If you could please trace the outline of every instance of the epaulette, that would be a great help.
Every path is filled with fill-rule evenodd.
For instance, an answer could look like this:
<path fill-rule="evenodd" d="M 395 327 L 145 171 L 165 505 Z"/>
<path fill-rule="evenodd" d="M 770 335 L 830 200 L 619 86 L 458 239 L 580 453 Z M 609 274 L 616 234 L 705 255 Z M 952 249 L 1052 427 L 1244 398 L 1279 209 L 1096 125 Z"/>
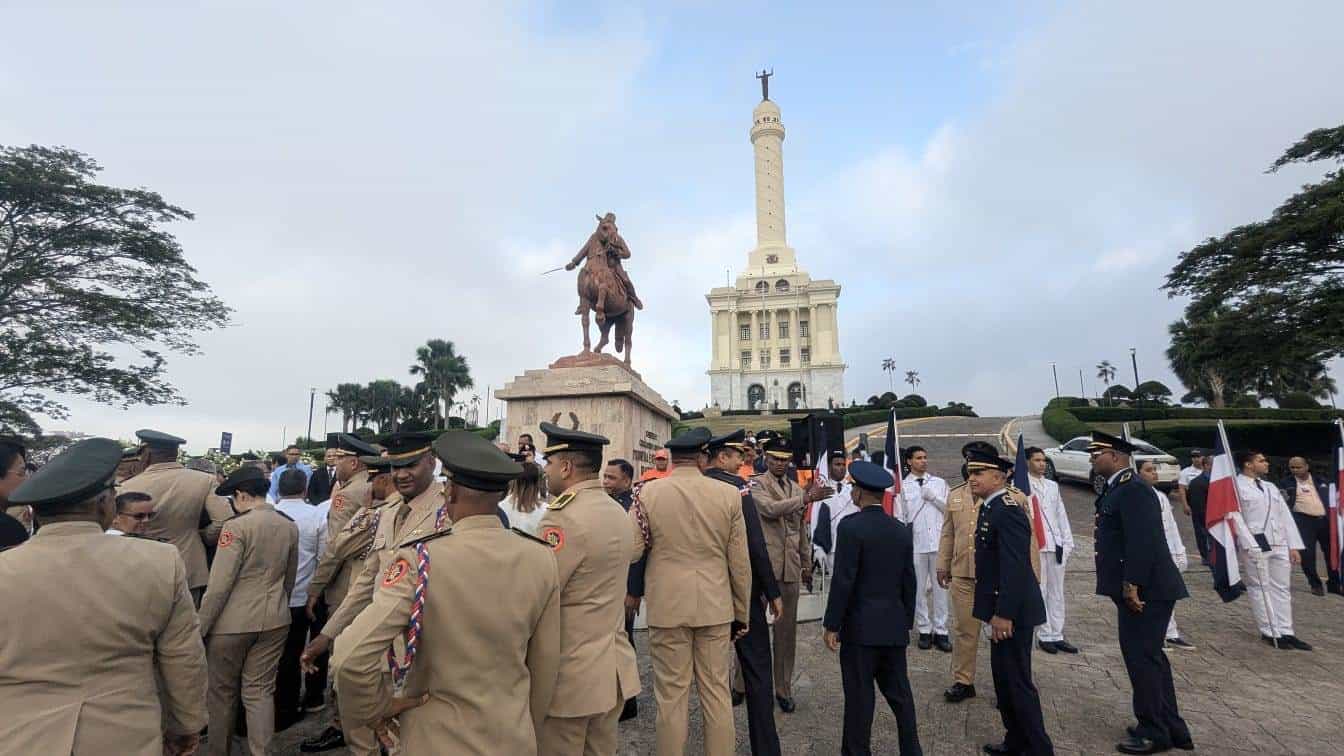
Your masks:
<path fill-rule="evenodd" d="M 547 547 L 548 549 L 552 546 L 548 542 L 517 528 L 509 528 L 512 532 L 527 539 Z"/>
<path fill-rule="evenodd" d="M 1020 505 L 1013 493 L 1021 494 L 1020 490 L 1017 489 L 1010 486 L 1006 491 L 1004 496 L 1000 497 L 1005 506 L 1019 507 Z"/>
<path fill-rule="evenodd" d="M 134 533 L 125 533 L 123 536 L 137 539 L 162 543 L 172 543 L 168 539 Z"/>
<path fill-rule="evenodd" d="M 962 482 L 956 485 L 949 488 L 949 492 L 965 487 L 969 485 L 968 481 L 963 480 Z"/>
<path fill-rule="evenodd" d="M 1124 469 L 1115 480 L 1115 485 L 1117 485 L 1128 482 L 1134 478 L 1134 473 L 1132 469 Z"/>
<path fill-rule="evenodd" d="M 547 509 L 557 511 L 562 509 L 568 504 L 575 499 L 576 495 L 573 491 L 562 494 L 547 504 Z"/>
<path fill-rule="evenodd" d="M 289 521 L 294 522 L 293 518 L 284 512 L 277 509 L 275 512 Z"/>
<path fill-rule="evenodd" d="M 450 527 L 444 530 L 433 532 L 422 537 L 407 541 L 399 544 L 398 548 L 405 548 L 414 546 L 444 536 L 450 535 L 453 529 Z"/>

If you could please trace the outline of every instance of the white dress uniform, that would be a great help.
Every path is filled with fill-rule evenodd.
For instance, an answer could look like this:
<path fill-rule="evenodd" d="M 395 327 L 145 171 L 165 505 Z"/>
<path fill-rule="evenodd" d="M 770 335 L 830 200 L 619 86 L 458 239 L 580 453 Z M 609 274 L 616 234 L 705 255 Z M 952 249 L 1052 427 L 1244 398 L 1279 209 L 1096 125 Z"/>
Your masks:
<path fill-rule="evenodd" d="M 1275 484 L 1238 474 L 1236 482 L 1243 521 L 1253 535 L 1264 534 L 1271 548 L 1269 552 L 1262 552 L 1254 540 L 1238 541 L 1241 548 L 1242 571 L 1252 609 L 1261 635 L 1277 638 L 1293 634 L 1290 590 L 1291 566 L 1288 550 L 1305 548 L 1285 502 Z"/>
<path fill-rule="evenodd" d="M 930 474 L 916 476 L 912 473 L 905 477 L 902 484 L 899 518 L 912 527 L 914 560 L 917 586 L 915 617 L 916 630 L 921 634 L 948 635 L 948 591 L 938 585 L 936 578 L 937 555 L 947 503 L 949 488 L 945 480 Z"/>
<path fill-rule="evenodd" d="M 1154 489 L 1160 503 L 1165 539 L 1170 553 L 1177 568 L 1183 572 L 1189 564 L 1186 549 L 1178 530 L 1169 498 L 1164 492 Z M 1170 640 L 1180 637 L 1173 610 L 1172 616 L 1167 627 L 1165 638 Z"/>
<path fill-rule="evenodd" d="M 1040 505 L 1045 535 L 1045 543 L 1040 549 L 1041 589 L 1046 611 L 1046 622 L 1038 627 L 1037 637 L 1040 642 L 1056 642 L 1064 640 L 1065 604 L 1064 586 L 1065 570 L 1069 556 L 1074 549 L 1073 535 L 1058 484 L 1044 477 L 1029 476 L 1030 487 Z M 1063 561 L 1057 561 L 1055 555 L 1057 544 L 1063 547 Z"/>
<path fill-rule="evenodd" d="M 831 481 L 823 484 L 834 486 L 836 493 L 826 499 L 813 504 L 809 524 L 814 559 L 825 566 L 827 575 L 832 574 L 835 550 L 838 543 L 838 528 L 841 521 L 846 517 L 860 511 L 852 502 L 852 492 L 853 484 L 843 481 Z M 831 554 L 825 554 L 817 544 L 816 533 L 818 519 L 817 515 L 823 502 L 827 505 L 830 515 L 831 543 Z"/>

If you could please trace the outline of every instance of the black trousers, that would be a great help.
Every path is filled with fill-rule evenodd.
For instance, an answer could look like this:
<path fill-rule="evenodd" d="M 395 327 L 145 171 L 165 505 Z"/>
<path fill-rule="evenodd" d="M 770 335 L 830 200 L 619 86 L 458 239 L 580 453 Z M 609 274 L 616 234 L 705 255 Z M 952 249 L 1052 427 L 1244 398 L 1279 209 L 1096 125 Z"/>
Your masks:
<path fill-rule="evenodd" d="M 1329 586 L 1337 589 L 1341 584 L 1340 572 L 1330 568 L 1330 556 L 1329 529 L 1327 516 L 1309 516 L 1294 512 L 1293 517 L 1305 547 L 1301 553 L 1301 567 L 1311 587 L 1321 587 L 1322 582 L 1316 568 L 1316 553 L 1318 546 L 1325 558 L 1324 564 Z"/>
<path fill-rule="evenodd" d="M 625 628 L 632 649 L 636 649 L 633 635 L 635 616 L 633 613 L 626 613 Z M 637 657 L 637 649 L 636 651 L 636 659 Z"/>
<path fill-rule="evenodd" d="M 305 675 L 305 685 L 304 706 L 318 706 L 324 701 L 328 677 L 328 665 L 330 652 L 315 660 L 316 671 L 310 674 Z M 315 619 L 309 627 L 311 637 L 316 637 L 324 627 L 329 615 L 329 608 L 323 599 L 319 599 L 314 610 Z"/>
<path fill-rule="evenodd" d="M 991 644 L 990 663 L 999 712 L 1005 728 L 1004 744 L 1010 751 L 1035 756 L 1050 756 L 1054 754 L 1053 745 L 1044 727 L 1039 693 L 1032 679 L 1031 654 L 1033 635 L 1031 628 L 1015 626 L 1012 637 Z"/>
<path fill-rule="evenodd" d="M 765 610 L 759 597 L 753 597 L 750 601 L 751 606 L 747 634 L 735 643 L 735 647 L 745 691 L 750 747 L 754 756 L 780 756 L 781 750 L 774 717 L 773 682 L 772 661 L 770 645 L 770 630 L 767 622 Z"/>
<path fill-rule="evenodd" d="M 1122 600 L 1113 598 L 1117 608 L 1119 645 L 1132 687 L 1132 706 L 1137 722 L 1137 734 L 1153 741 L 1158 747 L 1169 748 L 1174 744 L 1191 742 L 1191 734 L 1178 709 L 1170 665 L 1162 646 L 1166 629 L 1174 609 L 1175 601 L 1146 599 L 1144 610 L 1137 614 L 1130 611 Z"/>
<path fill-rule="evenodd" d="M 870 745 L 875 702 L 874 683 L 884 696 L 897 720 L 901 756 L 923 756 L 918 737 L 915 708 L 907 674 L 906 646 L 865 646 L 852 643 L 842 643 L 839 653 L 844 697 L 842 756 L 868 756 L 872 753 Z"/>
<path fill-rule="evenodd" d="M 1207 562 L 1210 550 L 1209 537 L 1205 520 L 1206 514 L 1206 505 L 1197 505 L 1190 503 L 1192 526 L 1198 551 L 1202 561 Z"/>
<path fill-rule="evenodd" d="M 307 641 L 310 622 L 303 607 L 290 607 L 291 622 L 277 670 L 276 685 L 274 699 L 276 722 L 296 719 L 299 715 L 301 707 L 301 689 L 303 678 L 300 668 L 300 657 Z"/>

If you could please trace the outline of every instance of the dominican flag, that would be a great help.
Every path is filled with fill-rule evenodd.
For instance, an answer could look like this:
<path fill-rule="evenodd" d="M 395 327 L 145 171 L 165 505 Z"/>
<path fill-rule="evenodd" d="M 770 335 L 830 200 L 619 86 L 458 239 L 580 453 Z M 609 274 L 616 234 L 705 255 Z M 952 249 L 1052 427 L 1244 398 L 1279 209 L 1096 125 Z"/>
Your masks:
<path fill-rule="evenodd" d="M 900 444 L 895 415 L 895 407 L 890 410 L 884 449 L 885 465 L 894 478 L 894 485 L 886 491 L 883 500 L 883 508 L 889 516 L 897 516 L 896 503 L 900 497 L 903 477 L 900 453 Z"/>
<path fill-rule="evenodd" d="M 1341 563 L 1341 553 L 1344 549 L 1344 419 L 1337 419 L 1336 424 L 1340 432 L 1340 444 L 1335 451 L 1335 475 L 1331 487 L 1328 505 L 1330 515 L 1328 519 L 1330 548 L 1329 563 L 1330 570 L 1339 571 Z"/>
<path fill-rule="evenodd" d="M 812 485 L 823 487 L 830 485 L 828 470 L 830 445 L 826 433 L 825 424 L 817 416 L 811 416 L 809 423 L 811 443 L 810 454 L 814 463 L 813 480 Z M 827 499 L 815 503 L 813 519 L 816 523 L 814 534 L 813 543 L 829 556 L 833 547 L 831 536 L 831 513 Z"/>
<path fill-rule="evenodd" d="M 1023 435 L 1019 434 L 1012 482 L 1013 486 L 1029 496 L 1032 509 L 1032 528 L 1038 550 L 1045 548 L 1046 544 L 1045 528 L 1040 503 L 1036 494 L 1031 488 Z"/>
<path fill-rule="evenodd" d="M 1240 517 L 1240 505 L 1236 485 L 1236 474 L 1223 422 L 1219 420 L 1215 451 L 1212 465 L 1206 512 L 1206 524 L 1211 542 L 1210 559 L 1215 589 L 1224 602 L 1233 601 L 1247 590 L 1241 579 L 1236 553 L 1236 522 Z"/>

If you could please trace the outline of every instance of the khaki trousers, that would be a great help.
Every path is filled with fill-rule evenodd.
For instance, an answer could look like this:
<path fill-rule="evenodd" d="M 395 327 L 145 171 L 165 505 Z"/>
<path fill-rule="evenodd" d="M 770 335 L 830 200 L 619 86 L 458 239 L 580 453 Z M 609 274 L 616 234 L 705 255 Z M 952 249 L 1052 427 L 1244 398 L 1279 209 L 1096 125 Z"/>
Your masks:
<path fill-rule="evenodd" d="M 732 650 L 729 624 L 699 627 L 650 628 L 649 640 L 654 678 L 654 690 L 657 703 L 656 740 L 658 756 L 683 756 L 687 741 L 689 690 L 693 678 L 698 691 L 704 718 L 704 753 L 708 756 L 728 756 L 734 753 L 735 731 L 729 687 L 729 660 Z"/>
<path fill-rule="evenodd" d="M 618 695 L 614 707 L 608 712 L 582 717 L 546 717 L 537 738 L 537 756 L 615 756 L 618 746 L 617 728 L 619 716 L 625 705 L 625 696 L 618 686 Z"/>
<path fill-rule="evenodd" d="M 340 714 L 340 700 L 336 693 L 333 674 L 330 692 L 331 702 L 338 715 L 335 723 L 345 737 L 347 747 L 351 756 L 381 756 L 382 751 L 381 746 L 373 729 L 367 726 L 358 726 L 348 719 Z M 384 674 L 391 674 L 385 671 Z"/>
<path fill-rule="evenodd" d="M 209 726 L 208 753 L 212 756 L 229 756 L 237 703 L 241 694 L 248 732 L 248 750 L 252 756 L 265 756 L 274 734 L 274 697 L 278 664 L 288 632 L 287 626 L 261 632 L 229 634 L 215 633 L 209 636 L 206 643 L 208 670 L 207 710 Z"/>
<path fill-rule="evenodd" d="M 949 591 L 955 617 L 955 637 L 953 645 L 952 666 L 954 682 L 972 686 L 975 676 L 977 647 L 980 639 L 981 622 L 972 616 L 975 582 L 974 578 L 953 577 Z"/>
<path fill-rule="evenodd" d="M 791 686 L 795 664 L 796 650 L 797 615 L 801 583 L 796 582 L 780 583 L 782 605 L 782 614 L 772 625 L 773 651 L 773 674 L 776 696 L 791 697 Z"/>

